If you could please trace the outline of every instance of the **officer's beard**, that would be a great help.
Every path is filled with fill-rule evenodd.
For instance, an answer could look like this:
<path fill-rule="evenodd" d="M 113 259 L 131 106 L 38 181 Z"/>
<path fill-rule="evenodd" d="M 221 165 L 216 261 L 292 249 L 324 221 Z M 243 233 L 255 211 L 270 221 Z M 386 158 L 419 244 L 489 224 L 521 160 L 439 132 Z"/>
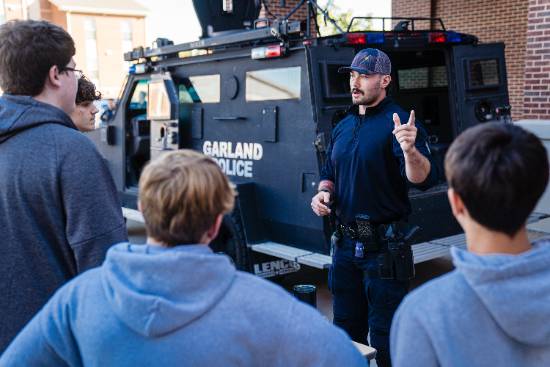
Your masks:
<path fill-rule="evenodd" d="M 378 100 L 380 96 L 381 90 L 380 86 L 379 88 L 374 87 L 366 92 L 360 89 L 356 88 L 352 88 L 351 93 L 352 91 L 352 103 L 355 105 L 360 105 L 371 106 L 375 104 Z M 354 91 L 361 95 L 357 97 L 353 97 Z"/>

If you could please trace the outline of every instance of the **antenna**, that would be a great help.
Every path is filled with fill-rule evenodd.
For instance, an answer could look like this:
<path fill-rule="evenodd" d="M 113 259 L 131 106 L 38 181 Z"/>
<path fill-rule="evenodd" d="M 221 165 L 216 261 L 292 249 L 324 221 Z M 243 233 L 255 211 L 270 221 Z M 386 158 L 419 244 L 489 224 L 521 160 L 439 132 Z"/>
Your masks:
<path fill-rule="evenodd" d="M 305 4 L 307 4 L 308 8 L 307 16 L 306 37 L 311 37 L 310 23 L 311 21 L 311 13 L 316 14 L 317 11 L 320 11 L 326 19 L 327 19 L 337 28 L 339 32 L 344 33 L 344 31 L 336 22 L 333 18 L 331 18 L 327 11 L 319 6 L 315 0 L 301 0 L 284 18 L 283 20 L 287 20 L 299 9 Z M 314 20 L 317 26 L 316 17 Z M 283 0 L 281 0 L 282 4 Z"/>

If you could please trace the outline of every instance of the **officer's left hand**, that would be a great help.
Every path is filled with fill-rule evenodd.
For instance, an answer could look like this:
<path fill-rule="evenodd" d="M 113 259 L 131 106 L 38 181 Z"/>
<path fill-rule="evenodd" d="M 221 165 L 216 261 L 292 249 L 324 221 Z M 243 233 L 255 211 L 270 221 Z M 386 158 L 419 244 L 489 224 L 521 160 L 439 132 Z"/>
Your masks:
<path fill-rule="evenodd" d="M 409 153 L 415 149 L 415 142 L 417 134 L 417 129 L 415 126 L 415 113 L 412 109 L 410 115 L 408 122 L 402 125 L 399 117 L 397 113 L 393 113 L 394 129 L 392 132 L 399 144 L 404 153 Z"/>

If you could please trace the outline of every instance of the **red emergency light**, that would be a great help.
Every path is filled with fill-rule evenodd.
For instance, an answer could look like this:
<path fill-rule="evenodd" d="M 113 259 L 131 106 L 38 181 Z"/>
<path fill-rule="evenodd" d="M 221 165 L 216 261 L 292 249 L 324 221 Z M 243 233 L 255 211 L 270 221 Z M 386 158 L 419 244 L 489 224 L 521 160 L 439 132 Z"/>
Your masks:
<path fill-rule="evenodd" d="M 347 43 L 351 45 L 366 45 L 366 35 L 361 33 L 349 33 L 346 35 L 347 39 Z"/>
<path fill-rule="evenodd" d="M 284 48 L 280 45 L 269 45 L 269 46 L 254 48 L 251 51 L 251 55 L 252 59 L 260 59 L 273 58 L 280 57 L 284 55 Z"/>
<path fill-rule="evenodd" d="M 446 34 L 442 32 L 435 32 L 429 34 L 429 42 L 432 43 L 444 43 L 447 41 L 446 36 Z"/>

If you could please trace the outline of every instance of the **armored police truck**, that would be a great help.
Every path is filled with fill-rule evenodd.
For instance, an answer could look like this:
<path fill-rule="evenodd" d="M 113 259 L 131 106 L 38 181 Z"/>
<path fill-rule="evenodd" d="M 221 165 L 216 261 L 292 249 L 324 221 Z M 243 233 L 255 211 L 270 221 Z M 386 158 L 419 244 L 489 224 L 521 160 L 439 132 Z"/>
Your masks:
<path fill-rule="evenodd" d="M 475 36 L 447 30 L 440 19 L 414 18 L 376 18 L 393 30 L 357 30 L 357 24 L 367 18 L 354 18 L 348 28 L 339 34 L 322 37 L 314 34 L 311 18 L 302 23 L 289 21 L 288 17 L 277 19 L 257 19 L 260 7 L 252 0 L 236 6 L 219 5 L 219 9 L 205 9 L 214 1 L 194 1 L 203 29 L 203 36 L 199 41 L 175 45 L 167 39 L 158 39 L 152 48 L 137 48 L 123 56 L 132 65 L 121 93 L 113 118 L 96 131 L 95 142 L 108 161 L 127 218 L 140 219 L 136 203 L 140 174 L 148 161 L 165 152 L 185 148 L 194 149 L 212 157 L 237 187 L 238 195 L 235 211 L 224 220 L 224 230 L 213 246 L 228 253 L 239 267 L 266 278 L 295 271 L 303 264 L 323 268 L 330 264 L 329 240 L 333 224 L 330 219 L 316 217 L 310 207 L 311 198 L 315 195 L 320 171 L 332 130 L 351 103 L 349 75 L 337 73 L 338 68 L 350 64 L 356 52 L 365 47 L 379 48 L 388 54 L 392 62 L 392 80 L 389 93 L 405 110 L 413 109 L 428 131 L 430 147 L 440 176 L 440 184 L 425 192 L 410 190 L 413 213 L 408 220 L 422 228 L 413 245 L 415 263 L 439 256 L 460 240 L 459 227 L 452 217 L 447 201 L 442 166 L 447 147 L 460 132 L 472 125 L 505 118 L 509 110 L 504 48 L 502 43 L 481 44 Z"/>

